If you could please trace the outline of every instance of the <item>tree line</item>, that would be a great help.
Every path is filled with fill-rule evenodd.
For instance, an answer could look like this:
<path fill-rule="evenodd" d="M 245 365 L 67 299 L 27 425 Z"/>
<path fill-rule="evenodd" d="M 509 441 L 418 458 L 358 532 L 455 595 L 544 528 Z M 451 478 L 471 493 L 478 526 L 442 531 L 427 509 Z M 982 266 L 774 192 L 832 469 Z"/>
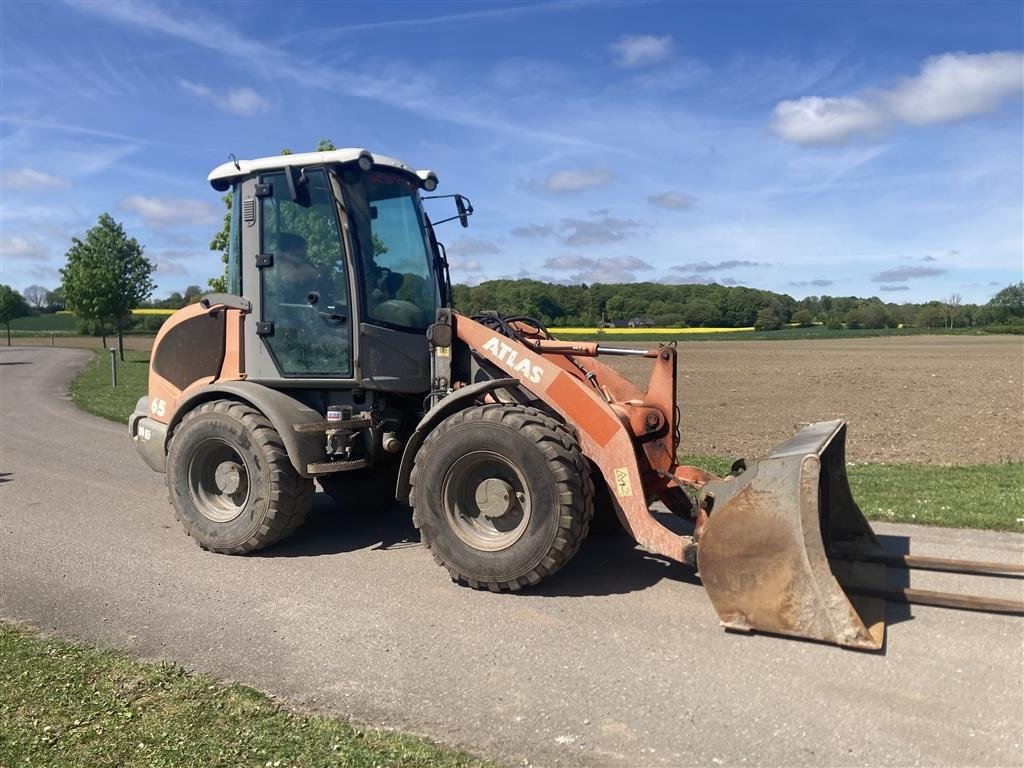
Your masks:
<path fill-rule="evenodd" d="M 454 285 L 453 302 L 457 310 L 471 315 L 486 309 L 499 309 L 506 314 L 533 317 L 546 325 L 596 327 L 600 326 L 715 327 L 754 327 L 758 330 L 776 330 L 787 324 L 809 325 L 822 324 L 832 328 L 882 328 L 904 326 L 939 328 L 1024 324 L 1024 282 L 1008 285 L 985 304 L 964 304 L 959 295 L 923 303 L 887 303 L 878 298 L 811 296 L 798 300 L 786 294 L 744 287 L 728 287 L 715 284 L 668 285 L 652 283 L 562 285 L 532 280 L 493 280 L 475 286 Z"/>

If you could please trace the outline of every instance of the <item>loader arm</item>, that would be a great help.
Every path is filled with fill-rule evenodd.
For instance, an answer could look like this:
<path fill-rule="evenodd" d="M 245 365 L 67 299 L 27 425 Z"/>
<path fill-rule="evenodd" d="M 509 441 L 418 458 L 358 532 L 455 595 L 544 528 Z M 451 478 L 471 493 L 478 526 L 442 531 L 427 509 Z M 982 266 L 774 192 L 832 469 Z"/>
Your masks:
<path fill-rule="evenodd" d="M 584 455 L 598 467 L 611 492 L 620 521 L 632 537 L 647 550 L 682 563 L 696 565 L 696 538 L 677 534 L 660 523 L 648 509 L 648 498 L 665 493 L 676 468 L 675 351 L 671 346 L 639 353 L 656 361 L 647 393 L 640 393 L 632 383 L 592 358 L 599 352 L 597 346 L 531 338 L 531 327 L 520 325 L 521 340 L 513 339 L 465 316 L 452 312 L 455 337 L 467 345 L 471 352 L 499 368 L 563 417 L 566 423 L 574 427 Z M 585 365 L 576 357 L 587 357 Z"/>

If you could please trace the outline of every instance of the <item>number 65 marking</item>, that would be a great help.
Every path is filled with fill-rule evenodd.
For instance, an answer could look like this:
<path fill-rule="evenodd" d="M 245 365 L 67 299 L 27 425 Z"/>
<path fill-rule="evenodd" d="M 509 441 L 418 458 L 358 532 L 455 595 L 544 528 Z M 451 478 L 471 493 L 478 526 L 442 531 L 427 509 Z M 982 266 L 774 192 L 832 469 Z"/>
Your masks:
<path fill-rule="evenodd" d="M 150 403 L 150 412 L 154 415 L 160 417 L 164 416 L 166 411 L 166 401 L 157 397 Z"/>

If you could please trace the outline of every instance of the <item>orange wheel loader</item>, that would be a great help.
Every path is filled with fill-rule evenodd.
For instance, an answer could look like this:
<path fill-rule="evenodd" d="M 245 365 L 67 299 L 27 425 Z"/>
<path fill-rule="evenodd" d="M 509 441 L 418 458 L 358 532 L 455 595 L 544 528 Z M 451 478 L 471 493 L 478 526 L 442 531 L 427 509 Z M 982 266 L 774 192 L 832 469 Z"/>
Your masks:
<path fill-rule="evenodd" d="M 453 194 L 454 214 L 432 224 L 421 203 L 438 187 L 437 175 L 361 148 L 225 162 L 208 175 L 214 190 L 232 192 L 227 292 L 208 295 L 171 316 L 155 338 L 147 391 L 130 419 L 130 434 L 147 465 L 165 475 L 175 515 L 200 546 L 215 552 L 240 555 L 275 543 L 300 526 L 311 504 L 315 480 L 340 503 L 365 506 L 407 499 L 424 544 L 455 581 L 474 588 L 518 591 L 554 574 L 576 554 L 595 514 L 617 517 L 625 531 L 647 550 L 696 570 L 724 626 L 821 640 L 861 649 L 879 649 L 884 641 L 884 599 L 897 597 L 1020 613 L 1020 604 L 927 593 L 894 595 L 885 588 L 888 565 L 1011 570 L 1013 566 L 891 557 L 880 545 L 850 494 L 845 472 L 843 421 L 813 423 L 760 459 L 737 462 L 726 478 L 676 463 L 680 439 L 674 346 L 643 350 L 555 340 L 537 321 L 492 312 L 469 318 L 453 310 L 447 259 L 434 227 L 453 219 L 466 226 L 473 209 L 466 197 Z M 599 359 L 620 354 L 649 358 L 651 377 L 643 392 Z M 664 524 L 665 512 L 651 512 L 654 501 L 693 524 L 683 536 Z"/>

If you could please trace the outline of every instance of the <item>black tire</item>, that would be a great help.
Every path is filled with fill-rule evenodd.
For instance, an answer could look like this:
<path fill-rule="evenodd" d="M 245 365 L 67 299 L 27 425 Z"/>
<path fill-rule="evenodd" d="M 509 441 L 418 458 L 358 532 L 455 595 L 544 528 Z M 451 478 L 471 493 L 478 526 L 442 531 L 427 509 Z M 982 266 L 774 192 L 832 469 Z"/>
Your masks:
<path fill-rule="evenodd" d="M 574 436 L 563 425 L 536 409 L 499 404 L 468 408 L 445 419 L 432 431 L 418 453 L 411 475 L 413 519 L 434 559 L 448 570 L 453 580 L 474 588 L 515 591 L 555 573 L 575 555 L 588 531 L 593 511 L 593 491 L 589 467 Z"/>
<path fill-rule="evenodd" d="M 283 539 L 301 525 L 311 505 L 314 486 L 311 479 L 301 477 L 291 464 L 279 434 L 262 414 L 247 404 L 224 400 L 202 403 L 185 416 L 173 433 L 167 460 L 167 479 L 171 503 L 186 532 L 205 549 L 224 554 L 243 554 L 266 547 Z"/>
<path fill-rule="evenodd" d="M 618 517 L 610 490 L 604 478 L 596 467 L 591 464 L 591 472 L 594 488 L 594 512 L 589 533 L 599 535 L 624 534 L 626 531 Z"/>
<path fill-rule="evenodd" d="M 336 473 L 317 478 L 325 493 L 332 497 L 336 504 L 347 509 L 378 510 L 389 509 L 397 504 L 395 492 L 400 462 L 391 461 L 386 463 L 378 463 L 371 467 L 363 469 Z"/>

